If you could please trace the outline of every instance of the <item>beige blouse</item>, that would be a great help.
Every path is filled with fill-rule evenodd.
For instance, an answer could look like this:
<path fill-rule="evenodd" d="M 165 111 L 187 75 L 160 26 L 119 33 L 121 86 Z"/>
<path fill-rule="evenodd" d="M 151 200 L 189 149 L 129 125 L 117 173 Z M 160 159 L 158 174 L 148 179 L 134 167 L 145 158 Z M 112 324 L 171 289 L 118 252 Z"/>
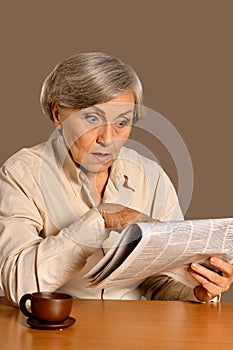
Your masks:
<path fill-rule="evenodd" d="M 75 164 L 69 154 L 61 134 L 57 130 L 47 142 L 31 148 L 22 149 L 7 160 L 0 171 L 0 287 L 5 295 L 16 305 L 23 294 L 39 290 L 45 290 L 49 291 L 58 290 L 69 293 L 79 298 L 92 298 L 97 299 L 101 297 L 101 291 L 91 288 L 87 288 L 87 282 L 82 276 L 104 256 L 100 245 L 105 241 L 105 247 L 110 247 L 119 234 L 105 229 L 104 221 L 96 209 L 90 194 L 88 181 L 85 175 Z M 171 220 L 182 220 L 183 217 L 173 185 L 161 167 L 155 162 L 140 155 L 133 150 L 123 147 L 118 158 L 112 167 L 109 179 L 105 190 L 103 202 L 118 203 L 135 209 L 162 221 Z M 141 299 L 142 297 L 160 299 L 196 300 L 192 290 L 166 276 L 157 275 L 142 281 L 135 281 L 126 285 L 106 289 L 103 293 L 103 298 L 114 299 Z"/>

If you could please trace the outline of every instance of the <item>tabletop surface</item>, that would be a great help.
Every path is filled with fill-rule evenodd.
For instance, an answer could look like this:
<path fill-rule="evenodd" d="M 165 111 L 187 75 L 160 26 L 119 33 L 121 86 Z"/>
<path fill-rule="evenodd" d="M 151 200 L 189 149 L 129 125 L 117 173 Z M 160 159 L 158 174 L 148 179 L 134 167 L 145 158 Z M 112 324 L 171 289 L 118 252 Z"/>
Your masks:
<path fill-rule="evenodd" d="M 186 349 L 190 350 L 195 349 L 233 349 L 233 303 L 229 302 L 201 304 L 175 301 L 147 301 L 87 300 L 74 300 L 71 316 L 76 319 L 76 323 L 68 328 L 61 330 L 40 330 L 30 328 L 26 322 L 27 318 L 16 308 L 12 307 L 5 298 L 0 298 L 0 329 L 1 349 L 6 350 L 29 350 L 62 350 L 117 349 L 170 349 Z"/>

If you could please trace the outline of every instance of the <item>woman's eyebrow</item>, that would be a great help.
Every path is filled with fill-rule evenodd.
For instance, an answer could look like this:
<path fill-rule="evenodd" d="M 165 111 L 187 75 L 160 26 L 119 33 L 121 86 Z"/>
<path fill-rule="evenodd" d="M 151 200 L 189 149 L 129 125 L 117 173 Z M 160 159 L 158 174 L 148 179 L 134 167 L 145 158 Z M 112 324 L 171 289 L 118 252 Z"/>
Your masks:
<path fill-rule="evenodd" d="M 133 110 L 130 110 L 123 112 L 118 115 L 120 116 L 124 116 L 130 113 L 133 113 Z"/>
<path fill-rule="evenodd" d="M 106 114 L 106 112 L 100 108 L 94 105 L 95 106 L 91 106 L 85 109 L 88 111 L 89 110 L 94 110 L 103 116 L 107 115 Z M 125 116 L 126 114 L 133 113 L 133 112 L 132 108 L 131 110 L 126 111 L 119 114 L 118 116 Z"/>
<path fill-rule="evenodd" d="M 85 110 L 89 111 L 87 110 L 94 110 L 100 114 L 105 115 L 104 109 L 103 111 L 101 108 L 100 108 L 94 105 L 92 106 L 91 106 L 85 109 Z"/>

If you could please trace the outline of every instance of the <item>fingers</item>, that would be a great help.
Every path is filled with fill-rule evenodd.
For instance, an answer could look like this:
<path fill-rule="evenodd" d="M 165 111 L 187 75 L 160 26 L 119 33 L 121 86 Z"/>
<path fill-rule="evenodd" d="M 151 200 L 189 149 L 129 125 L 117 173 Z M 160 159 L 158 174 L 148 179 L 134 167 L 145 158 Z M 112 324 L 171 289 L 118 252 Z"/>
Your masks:
<path fill-rule="evenodd" d="M 211 257 L 210 260 L 210 264 L 214 267 L 221 272 L 221 276 L 215 272 L 212 271 L 198 263 L 192 263 L 190 268 L 199 274 L 202 275 L 211 281 L 217 284 L 218 284 L 224 281 L 224 280 L 223 276 L 231 282 L 233 281 L 233 265 L 229 263 L 225 262 L 221 259 L 216 257 Z"/>
<path fill-rule="evenodd" d="M 139 222 L 153 222 L 158 220 L 153 219 L 149 216 L 134 209 L 117 204 L 105 203 L 98 206 L 98 210 L 101 215 L 105 221 L 105 224 L 107 228 L 122 228 L 127 225 Z"/>
<path fill-rule="evenodd" d="M 195 278 L 200 285 L 195 291 L 198 295 L 201 301 L 205 301 L 209 300 L 222 293 L 228 290 L 233 280 L 233 268 L 232 264 L 227 263 L 220 259 L 216 257 L 212 257 L 210 260 L 211 265 L 212 265 L 216 268 L 222 272 L 222 275 L 208 269 L 200 264 L 196 263 L 192 263 L 189 271 L 191 275 Z"/>
<path fill-rule="evenodd" d="M 201 266 L 200 270 L 197 266 L 198 273 L 197 271 L 193 271 L 193 269 L 190 270 L 190 274 L 196 279 L 198 283 L 202 286 L 210 293 L 215 296 L 223 292 L 227 287 L 226 283 L 224 278 L 220 276 L 216 273 L 212 271 L 210 271 L 205 268 Z M 207 270 L 207 273 L 206 271 L 202 272 L 203 270 Z"/>
<path fill-rule="evenodd" d="M 206 302 L 221 294 L 223 292 L 223 288 L 212 282 L 203 276 L 202 276 L 195 272 L 190 271 L 191 275 L 196 279 L 199 284 L 200 285 L 195 288 L 195 294 L 198 300 L 202 302 Z M 216 275 L 217 275 L 215 272 L 211 272 Z"/>
<path fill-rule="evenodd" d="M 215 257 L 211 257 L 210 259 L 210 263 L 215 267 L 221 271 L 223 276 L 228 277 L 232 277 L 233 275 L 233 265 L 222 260 L 222 259 Z"/>
<path fill-rule="evenodd" d="M 217 284 L 218 285 L 220 284 L 222 280 L 221 276 L 217 273 L 209 269 L 201 264 L 196 263 L 192 263 L 191 266 L 191 272 L 195 273 L 196 275 L 196 279 L 200 280 L 207 279 L 213 283 Z"/>

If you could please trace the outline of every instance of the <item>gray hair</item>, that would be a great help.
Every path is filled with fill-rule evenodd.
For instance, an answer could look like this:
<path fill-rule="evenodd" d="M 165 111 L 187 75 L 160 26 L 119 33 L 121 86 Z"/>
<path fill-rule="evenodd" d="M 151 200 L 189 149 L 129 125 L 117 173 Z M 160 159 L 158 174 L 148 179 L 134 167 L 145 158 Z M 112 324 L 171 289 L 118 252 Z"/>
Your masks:
<path fill-rule="evenodd" d="M 45 80 L 42 86 L 40 101 L 43 112 L 46 116 L 53 120 L 52 109 L 53 102 L 56 102 L 62 106 L 78 109 L 86 108 L 96 104 L 106 102 L 116 97 L 125 92 L 131 91 L 134 95 L 136 107 L 135 110 L 134 123 L 139 119 L 139 107 L 142 103 L 142 85 L 137 75 L 132 67 L 122 62 L 119 58 L 105 53 L 97 52 L 88 52 L 86 53 L 80 53 L 67 58 L 55 66 L 55 67 Z"/>

